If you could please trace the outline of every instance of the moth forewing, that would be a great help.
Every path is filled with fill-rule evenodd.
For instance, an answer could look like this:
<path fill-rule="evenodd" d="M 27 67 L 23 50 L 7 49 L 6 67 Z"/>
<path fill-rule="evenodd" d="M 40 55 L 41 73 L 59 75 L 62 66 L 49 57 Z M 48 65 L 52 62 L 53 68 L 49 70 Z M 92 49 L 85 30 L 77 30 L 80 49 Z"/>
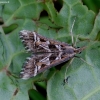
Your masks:
<path fill-rule="evenodd" d="M 85 47 L 79 48 L 74 48 L 74 47 L 69 45 L 66 43 L 60 42 L 50 39 L 44 37 L 40 35 L 35 32 L 32 32 L 27 30 L 24 30 L 20 31 L 20 38 L 21 38 L 26 50 L 31 52 L 32 54 L 32 56 L 28 58 L 27 59 L 24 65 L 23 66 L 22 70 L 20 74 L 20 77 L 24 79 L 27 79 L 31 77 L 35 76 L 40 73 L 47 69 L 57 65 L 59 64 L 67 61 L 74 57 L 77 53 L 80 53 L 83 49 L 84 51 Z"/>

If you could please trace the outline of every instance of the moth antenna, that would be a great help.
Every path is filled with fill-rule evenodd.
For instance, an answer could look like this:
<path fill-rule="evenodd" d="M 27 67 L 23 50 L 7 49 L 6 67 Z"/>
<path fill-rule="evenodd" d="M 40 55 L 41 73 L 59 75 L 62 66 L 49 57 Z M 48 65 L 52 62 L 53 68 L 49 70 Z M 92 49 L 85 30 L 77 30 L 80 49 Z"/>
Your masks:
<path fill-rule="evenodd" d="M 67 78 L 66 76 L 68 76 L 66 74 L 67 70 L 71 64 L 74 59 L 75 58 L 72 58 L 69 63 L 69 64 L 66 68 L 65 72 L 65 76 L 64 80 L 68 79 Z"/>
<path fill-rule="evenodd" d="M 72 30 L 73 32 L 73 28 L 75 23 L 76 17 L 75 18 L 72 24 L 70 32 L 71 36 L 72 43 L 72 47 L 74 44 L 74 40 Z"/>
<path fill-rule="evenodd" d="M 69 80 L 70 76 L 67 76 L 66 79 L 63 80 L 63 86 L 66 84 L 64 83 L 68 83 L 68 78 Z"/>
<path fill-rule="evenodd" d="M 74 56 L 77 58 L 78 58 L 90 66 L 92 66 L 92 67 L 94 66 L 88 63 L 82 58 L 78 56 Z"/>
<path fill-rule="evenodd" d="M 74 59 L 75 58 L 72 58 L 69 63 L 68 67 L 66 67 L 65 73 L 64 84 L 63 82 L 64 86 L 66 82 L 67 83 L 66 79 L 68 79 L 67 74 L 66 76 L 67 70 L 71 64 Z M 92 66 L 92 67 L 94 66 L 88 63 L 82 58 L 78 56 L 73 56 L 77 58 L 78 58 L 90 66 Z"/>

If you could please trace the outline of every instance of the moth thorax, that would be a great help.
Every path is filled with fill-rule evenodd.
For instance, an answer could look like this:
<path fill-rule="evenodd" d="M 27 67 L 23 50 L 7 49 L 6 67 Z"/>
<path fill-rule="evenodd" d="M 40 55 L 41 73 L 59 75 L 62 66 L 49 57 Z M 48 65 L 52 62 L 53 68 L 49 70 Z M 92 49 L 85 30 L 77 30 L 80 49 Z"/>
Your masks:
<path fill-rule="evenodd" d="M 72 47 L 67 47 L 66 50 L 63 51 L 68 54 L 73 54 L 74 52 L 74 48 Z"/>

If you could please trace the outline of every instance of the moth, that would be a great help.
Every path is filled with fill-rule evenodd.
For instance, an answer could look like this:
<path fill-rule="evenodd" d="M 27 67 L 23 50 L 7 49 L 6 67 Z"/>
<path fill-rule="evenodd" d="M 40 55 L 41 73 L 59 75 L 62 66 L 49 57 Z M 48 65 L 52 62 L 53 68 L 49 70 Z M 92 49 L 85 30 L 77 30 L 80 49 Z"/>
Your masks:
<path fill-rule="evenodd" d="M 74 47 L 66 43 L 57 41 L 50 39 L 49 39 L 38 34 L 38 33 L 26 30 L 21 30 L 19 34 L 23 44 L 24 44 L 25 48 L 28 52 L 31 52 L 31 56 L 27 58 L 26 59 L 25 64 L 24 62 L 23 67 L 20 73 L 20 77 L 23 79 L 27 79 L 37 75 L 38 74 L 52 67 L 67 61 L 74 57 L 75 55 L 79 53 L 85 49 L 85 47 L 77 48 Z"/>

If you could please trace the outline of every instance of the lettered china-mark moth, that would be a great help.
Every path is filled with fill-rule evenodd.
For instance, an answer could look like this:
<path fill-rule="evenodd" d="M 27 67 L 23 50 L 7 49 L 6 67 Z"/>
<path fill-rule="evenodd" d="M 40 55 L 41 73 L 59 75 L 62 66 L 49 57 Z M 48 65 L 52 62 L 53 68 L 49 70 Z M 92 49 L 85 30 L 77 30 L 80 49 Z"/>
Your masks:
<path fill-rule="evenodd" d="M 74 47 L 69 45 L 69 44 L 63 42 L 59 42 L 51 39 L 49 39 L 40 35 L 35 32 L 30 31 L 26 30 L 22 30 L 21 32 L 20 30 L 20 37 L 25 47 L 25 48 L 27 51 L 32 53 L 31 57 L 29 57 L 27 58 L 25 64 L 24 62 L 23 67 L 20 73 L 20 77 L 23 79 L 27 79 L 37 75 L 38 74 L 42 72 L 47 69 L 62 63 L 67 61 L 74 57 L 75 55 L 79 53 L 83 50 L 85 49 L 85 47 L 77 48 Z"/>

